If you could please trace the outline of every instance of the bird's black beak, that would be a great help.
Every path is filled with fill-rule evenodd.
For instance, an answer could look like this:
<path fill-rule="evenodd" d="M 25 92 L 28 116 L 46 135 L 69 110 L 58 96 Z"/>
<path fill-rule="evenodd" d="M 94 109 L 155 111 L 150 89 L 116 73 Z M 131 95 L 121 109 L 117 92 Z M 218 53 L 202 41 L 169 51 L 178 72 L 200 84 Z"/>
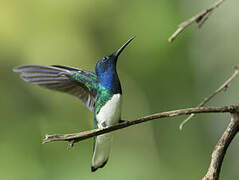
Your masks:
<path fill-rule="evenodd" d="M 135 36 L 131 38 L 122 46 L 122 47 L 117 50 L 114 54 L 116 57 L 117 58 L 128 44 L 135 38 Z"/>

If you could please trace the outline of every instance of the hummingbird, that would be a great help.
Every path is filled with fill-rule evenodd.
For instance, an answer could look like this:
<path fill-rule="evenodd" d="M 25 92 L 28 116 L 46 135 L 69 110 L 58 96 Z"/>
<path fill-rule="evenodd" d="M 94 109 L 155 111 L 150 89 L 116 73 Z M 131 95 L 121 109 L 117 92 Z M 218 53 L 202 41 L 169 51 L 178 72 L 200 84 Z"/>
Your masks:
<path fill-rule="evenodd" d="M 95 72 L 92 72 L 76 68 L 63 65 L 53 65 L 49 66 L 45 65 L 24 65 L 13 68 L 13 71 L 20 73 L 20 76 L 24 81 L 33 83 L 42 87 L 70 94 L 79 98 L 81 101 L 89 110 L 94 112 L 94 128 L 101 128 L 121 123 L 121 114 L 122 92 L 120 81 L 116 69 L 117 61 L 119 56 L 125 48 L 135 37 L 132 37 L 117 50 L 113 53 L 105 56 L 98 61 L 95 67 Z M 93 157 L 92 156 L 91 171 L 94 172 L 99 168 L 103 168 L 108 161 L 111 149 L 112 136 L 111 132 L 97 136 L 94 140 Z"/>

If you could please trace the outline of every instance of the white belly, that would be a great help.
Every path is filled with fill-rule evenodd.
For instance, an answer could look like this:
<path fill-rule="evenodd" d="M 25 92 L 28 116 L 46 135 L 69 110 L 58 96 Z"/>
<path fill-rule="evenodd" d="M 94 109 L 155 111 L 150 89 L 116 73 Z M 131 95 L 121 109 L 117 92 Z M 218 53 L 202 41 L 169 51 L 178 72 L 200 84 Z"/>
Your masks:
<path fill-rule="evenodd" d="M 96 116 L 97 123 L 99 128 L 101 128 L 107 126 L 113 125 L 118 123 L 121 117 L 121 94 L 114 94 L 111 99 L 101 108 L 99 112 Z"/>

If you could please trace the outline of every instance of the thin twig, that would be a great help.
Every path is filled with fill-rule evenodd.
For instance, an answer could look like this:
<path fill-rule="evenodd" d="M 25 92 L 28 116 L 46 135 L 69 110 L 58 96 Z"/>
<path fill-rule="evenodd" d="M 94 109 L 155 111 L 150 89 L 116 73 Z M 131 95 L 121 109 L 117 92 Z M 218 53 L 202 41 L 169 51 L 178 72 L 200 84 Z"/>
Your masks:
<path fill-rule="evenodd" d="M 228 89 L 231 84 L 232 80 L 238 75 L 239 71 L 239 65 L 235 66 L 234 70 L 235 68 L 235 70 L 231 77 L 224 82 L 221 86 L 208 97 L 203 100 L 197 107 L 201 107 L 205 105 L 208 102 L 215 96 L 219 93 L 223 91 L 226 91 Z M 192 114 L 187 118 L 180 124 L 179 129 L 182 130 L 183 126 L 196 114 Z"/>
<path fill-rule="evenodd" d="M 112 126 L 107 127 L 100 129 L 95 129 L 78 133 L 69 134 L 55 135 L 46 135 L 44 139 L 43 138 L 43 143 L 51 142 L 56 141 L 67 141 L 71 143 L 70 147 L 71 145 L 72 147 L 74 143 L 96 136 L 113 131 L 124 128 L 141 123 L 153 120 L 154 119 L 164 118 L 168 117 L 172 117 L 181 115 L 185 115 L 195 113 L 220 113 L 227 112 L 232 113 L 239 112 L 239 106 L 224 106 L 222 107 L 202 107 L 183 109 L 170 111 L 166 112 L 158 113 L 143 117 L 137 119 L 132 121 L 126 121 L 122 123 Z"/>
<path fill-rule="evenodd" d="M 172 34 L 168 40 L 170 42 L 172 42 L 184 29 L 190 25 L 195 22 L 196 23 L 197 23 L 199 28 L 202 27 L 202 26 L 206 21 L 215 9 L 221 5 L 225 0 L 218 0 L 218 1 L 214 3 L 211 7 L 205 10 L 204 10 L 191 18 L 184 22 L 179 25 L 176 31 Z"/>
<path fill-rule="evenodd" d="M 228 126 L 223 134 L 215 147 L 213 152 L 211 156 L 211 161 L 210 165 L 206 174 L 203 178 L 203 180 L 218 180 L 219 178 L 220 172 L 224 157 L 226 153 L 228 147 L 233 139 L 237 133 L 239 129 L 239 114 L 237 113 L 232 113 L 232 117 L 230 122 Z"/>

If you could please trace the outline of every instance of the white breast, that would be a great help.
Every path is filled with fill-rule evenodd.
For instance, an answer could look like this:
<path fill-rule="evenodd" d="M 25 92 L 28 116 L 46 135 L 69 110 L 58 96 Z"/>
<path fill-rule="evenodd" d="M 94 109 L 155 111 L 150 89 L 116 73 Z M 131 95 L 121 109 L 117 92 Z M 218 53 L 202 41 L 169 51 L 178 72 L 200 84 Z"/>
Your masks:
<path fill-rule="evenodd" d="M 96 116 L 97 123 L 99 128 L 100 128 L 111 125 L 117 124 L 121 117 L 121 94 L 114 94 L 111 99 L 101 108 L 99 112 Z"/>

